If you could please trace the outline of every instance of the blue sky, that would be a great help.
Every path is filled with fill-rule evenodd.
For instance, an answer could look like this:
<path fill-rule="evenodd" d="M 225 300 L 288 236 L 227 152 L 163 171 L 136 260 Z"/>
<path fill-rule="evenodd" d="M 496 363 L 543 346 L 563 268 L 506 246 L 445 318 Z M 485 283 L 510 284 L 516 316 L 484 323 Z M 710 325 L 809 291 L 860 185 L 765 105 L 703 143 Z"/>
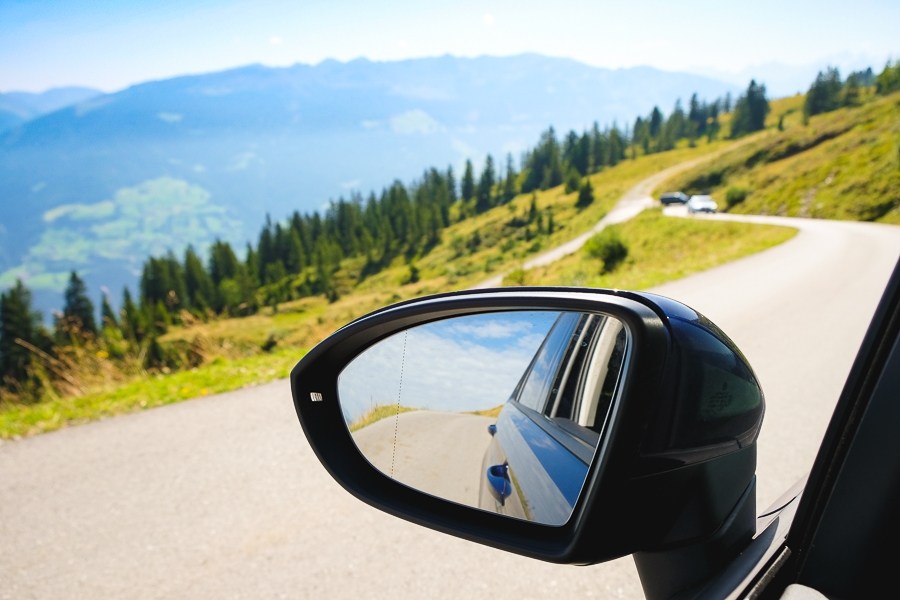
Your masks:
<path fill-rule="evenodd" d="M 510 55 L 528 51 L 568 57 L 593 65 L 612 68 L 647 65 L 663 69 L 707 73 L 738 73 L 766 63 L 797 65 L 828 62 L 846 65 L 869 63 L 880 69 L 887 57 L 900 54 L 896 25 L 900 22 L 900 2 L 883 0 L 795 2 L 765 0 L 747 3 L 694 1 L 592 2 L 582 0 L 463 2 L 443 3 L 419 1 L 341 2 L 267 0 L 120 2 L 105 0 L 32 1 L 0 0 L 0 91 L 18 90 L 39 91 L 59 85 L 86 85 L 113 92 L 134 83 L 184 74 L 214 71 L 256 62 L 274 66 L 299 62 L 315 64 L 326 58 L 388 60 L 451 54 L 459 56 Z"/>

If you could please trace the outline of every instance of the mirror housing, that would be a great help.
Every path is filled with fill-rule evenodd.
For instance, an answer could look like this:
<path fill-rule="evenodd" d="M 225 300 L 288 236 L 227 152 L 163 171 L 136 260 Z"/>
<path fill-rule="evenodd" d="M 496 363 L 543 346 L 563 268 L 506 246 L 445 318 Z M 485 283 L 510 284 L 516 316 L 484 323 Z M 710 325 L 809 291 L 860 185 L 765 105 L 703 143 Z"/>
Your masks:
<path fill-rule="evenodd" d="M 743 355 L 721 330 L 700 314 L 678 302 L 650 294 L 597 289 L 561 288 L 518 288 L 442 294 L 401 303 L 373 312 L 344 326 L 310 351 L 290 373 L 294 405 L 307 439 L 325 468 L 346 490 L 368 504 L 406 520 L 465 539 L 548 562 L 589 565 L 638 552 L 663 557 L 668 550 L 723 539 L 724 549 L 714 545 L 714 552 L 727 552 L 752 538 L 755 514 L 756 441 L 764 412 L 764 398 L 757 380 Z M 608 428 L 589 467 L 587 479 L 569 520 L 561 527 L 513 519 L 431 496 L 406 486 L 381 473 L 363 457 L 351 437 L 338 402 L 337 379 L 344 367 L 367 348 L 398 332 L 430 322 L 465 315 L 516 310 L 549 310 L 614 315 L 630 333 L 629 357 L 613 407 Z M 734 512 L 750 517 L 734 526 Z"/>

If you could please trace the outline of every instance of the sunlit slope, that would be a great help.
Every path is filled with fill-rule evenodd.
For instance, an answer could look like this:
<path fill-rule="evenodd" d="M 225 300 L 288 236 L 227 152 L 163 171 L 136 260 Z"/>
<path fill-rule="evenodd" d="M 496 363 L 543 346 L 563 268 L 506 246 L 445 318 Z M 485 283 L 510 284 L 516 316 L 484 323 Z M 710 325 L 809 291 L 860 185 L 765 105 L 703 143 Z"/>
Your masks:
<path fill-rule="evenodd" d="M 900 92 L 870 100 L 860 107 L 846 108 L 812 117 L 806 125 L 802 118 L 802 95 L 773 102 L 768 121 L 773 126 L 761 138 L 732 153 L 685 172 L 666 183 L 665 188 L 682 189 L 689 193 L 710 192 L 725 210 L 727 189 L 744 187 L 748 194 L 743 201 L 731 207 L 728 212 L 900 223 Z M 783 132 L 775 126 L 783 114 Z"/>
<path fill-rule="evenodd" d="M 441 241 L 420 257 L 397 256 L 389 267 L 373 275 L 365 276 L 365 255 L 344 260 L 334 278 L 339 298 L 331 304 L 321 295 L 281 304 L 274 315 L 269 308 L 251 317 L 218 320 L 186 327 L 175 327 L 159 340 L 163 343 L 187 344 L 199 336 L 215 346 L 227 345 L 232 349 L 243 348 L 255 352 L 271 338 L 280 346 L 305 347 L 315 344 L 339 326 L 367 312 L 402 299 L 468 288 L 492 276 L 514 270 L 540 251 L 555 247 L 588 230 L 614 206 L 625 192 L 645 178 L 661 170 L 693 158 L 728 148 L 733 142 L 717 141 L 710 144 L 703 142 L 694 147 L 629 159 L 591 176 L 595 201 L 584 209 L 575 207 L 577 192 L 566 193 L 563 186 L 517 196 L 510 203 L 455 223 L 442 232 Z M 284 284 L 299 285 L 307 274 L 302 273 Z M 450 219 L 456 222 L 459 209 L 456 205 Z M 532 218 L 531 209 L 533 197 L 536 210 Z M 548 226 L 552 216 L 552 233 Z"/>
<path fill-rule="evenodd" d="M 590 126 L 595 119 L 603 126 L 649 112 L 655 103 L 666 109 L 695 92 L 708 99 L 739 90 L 733 86 L 698 76 L 639 67 L 611 71 L 560 58 L 522 55 L 511 57 L 456 58 L 451 56 L 390 62 L 359 60 L 275 68 L 259 65 L 143 83 L 115 93 L 92 98 L 0 132 L 0 290 L 21 276 L 34 292 L 37 306 L 46 312 L 59 306 L 65 277 L 74 268 L 94 291 L 104 285 L 118 295 L 123 285 L 135 287 L 134 263 L 161 251 L 138 242 L 110 257 L 89 229 L 130 218 L 123 213 L 82 219 L 74 211 L 52 219 L 58 208 L 80 206 L 96 208 L 150 186 L 161 191 L 160 182 L 174 182 L 205 197 L 222 218 L 210 221 L 207 214 L 187 205 L 181 224 L 191 222 L 189 232 L 167 242 L 179 257 L 190 242 L 202 253 L 212 238 L 221 237 L 239 248 L 256 236 L 268 213 L 277 219 L 294 212 L 320 211 L 331 199 L 383 188 L 396 178 L 407 183 L 431 166 L 444 170 L 451 163 L 457 170 L 467 157 L 480 164 L 487 152 L 502 161 L 509 147 L 516 154 L 552 123 L 560 133 Z M 61 230 L 79 251 L 55 254 L 49 246 Z M 168 231 L 165 224 L 141 232 L 141 239 L 160 240 Z M 174 193 L 159 197 L 165 204 L 178 203 L 178 190 L 169 186 Z"/>
<path fill-rule="evenodd" d="M 365 257 L 346 259 L 334 278 L 340 295 L 333 303 L 320 295 L 265 308 L 256 315 L 240 318 L 222 318 L 176 326 L 158 340 L 170 352 L 190 353 L 201 363 L 193 369 L 175 372 L 111 371 L 101 352 L 85 354 L 97 364 L 78 372 L 83 391 L 77 396 L 48 396 L 31 405 L 8 404 L 0 413 L 0 438 L 39 433 L 102 418 L 256 384 L 284 376 L 307 349 L 350 320 L 392 302 L 438 292 L 465 289 L 489 277 L 511 271 L 542 250 L 552 248 L 588 230 L 614 206 L 624 193 L 648 176 L 690 159 L 730 148 L 732 142 L 721 141 L 628 160 L 590 176 L 595 195 L 594 203 L 580 209 L 575 207 L 577 192 L 566 193 L 563 186 L 516 197 L 508 204 L 454 223 L 443 232 L 441 241 L 421 257 L 397 257 L 384 271 L 364 277 Z M 535 283 L 548 277 L 568 285 L 603 285 L 611 287 L 643 287 L 674 279 L 772 245 L 790 236 L 782 229 L 664 219 L 654 212 L 623 226 L 638 233 L 632 256 L 640 259 L 638 267 L 624 266 L 620 273 L 598 279 L 600 263 L 582 252 L 534 272 Z M 587 276 L 577 275 L 580 264 Z"/>
<path fill-rule="evenodd" d="M 509 276 L 504 281 L 505 285 L 584 286 L 637 290 L 649 288 L 727 263 L 761 251 L 786 241 L 796 234 L 796 229 L 767 225 L 673 218 L 663 216 L 660 208 L 643 212 L 633 219 L 609 228 L 627 249 L 627 253 L 614 268 L 605 271 L 603 261 L 591 252 L 590 241 L 583 249 L 552 264 Z"/>

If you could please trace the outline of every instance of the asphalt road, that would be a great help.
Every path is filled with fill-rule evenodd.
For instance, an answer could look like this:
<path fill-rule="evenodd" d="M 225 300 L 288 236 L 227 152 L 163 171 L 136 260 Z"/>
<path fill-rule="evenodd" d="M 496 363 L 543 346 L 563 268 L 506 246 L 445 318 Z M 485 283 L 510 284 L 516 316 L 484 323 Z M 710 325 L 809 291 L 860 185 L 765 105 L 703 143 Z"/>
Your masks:
<path fill-rule="evenodd" d="M 478 506 L 482 461 L 491 441 L 487 426 L 498 419 L 491 417 L 424 410 L 417 410 L 400 414 L 395 418 L 385 418 L 353 433 L 354 441 L 368 461 L 384 473 L 413 488 L 436 496 L 471 506 Z"/>
<path fill-rule="evenodd" d="M 288 381 L 195 400 L 0 445 L 0 598 L 333 598 L 359 600 L 370 598 L 641 598 L 640 586 L 630 557 L 588 568 L 556 566 L 506 554 L 421 528 L 371 509 L 339 488 L 321 467 L 304 440 L 291 404 Z M 733 337 L 757 371 L 767 394 L 768 412 L 760 440 L 759 503 L 763 507 L 807 471 L 876 303 L 900 252 L 900 228 L 872 224 L 790 220 L 801 232 L 784 245 L 653 290 L 681 300 L 707 315 Z"/>

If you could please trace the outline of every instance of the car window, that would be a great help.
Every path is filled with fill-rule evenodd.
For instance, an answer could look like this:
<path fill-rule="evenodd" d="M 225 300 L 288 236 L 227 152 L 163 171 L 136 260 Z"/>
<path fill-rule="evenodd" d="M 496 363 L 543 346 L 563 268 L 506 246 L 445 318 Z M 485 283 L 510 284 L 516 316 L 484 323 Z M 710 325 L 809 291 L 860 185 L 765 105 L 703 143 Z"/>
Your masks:
<path fill-rule="evenodd" d="M 573 336 L 581 315 L 570 313 L 564 313 L 560 317 L 535 357 L 528 375 L 521 390 L 518 401 L 525 406 L 539 412 L 543 412 L 560 365 Z"/>
<path fill-rule="evenodd" d="M 556 385 L 562 390 L 548 407 L 546 413 L 550 418 L 568 421 L 572 424 L 599 432 L 616 388 L 626 346 L 626 331 L 619 320 L 599 315 L 589 315 L 581 324 L 576 334 L 577 342 L 565 369 L 561 372 Z"/>

